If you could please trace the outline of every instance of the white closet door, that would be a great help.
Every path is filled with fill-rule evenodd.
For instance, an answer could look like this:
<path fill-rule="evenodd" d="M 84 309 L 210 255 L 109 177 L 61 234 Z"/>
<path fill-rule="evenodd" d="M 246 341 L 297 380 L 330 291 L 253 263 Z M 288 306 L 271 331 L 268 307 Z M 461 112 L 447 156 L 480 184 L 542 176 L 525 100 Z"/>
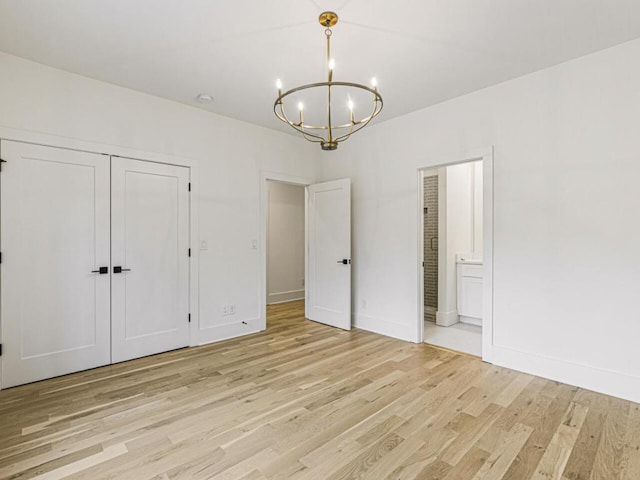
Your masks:
<path fill-rule="evenodd" d="M 110 294 L 109 275 L 105 269 L 103 274 L 94 271 L 109 266 L 109 158 L 102 155 L 7 141 L 1 141 L 0 147 L 3 160 L 0 187 L 2 263 L 0 267 L 2 336 L 2 384 L 4 388 L 99 366 L 110 363 Z"/>
<path fill-rule="evenodd" d="M 112 256 L 112 362 L 118 362 L 187 346 L 189 337 L 188 320 L 189 270 L 188 244 L 189 232 L 189 194 L 188 190 L 189 172 L 188 168 L 122 158 L 112 157 Z"/>

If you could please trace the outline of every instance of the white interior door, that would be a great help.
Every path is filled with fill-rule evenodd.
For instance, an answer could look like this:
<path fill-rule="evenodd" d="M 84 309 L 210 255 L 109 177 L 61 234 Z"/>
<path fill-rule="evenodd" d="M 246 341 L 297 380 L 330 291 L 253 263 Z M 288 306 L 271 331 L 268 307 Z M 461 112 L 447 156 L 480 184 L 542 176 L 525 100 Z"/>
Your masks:
<path fill-rule="evenodd" d="M 306 318 L 346 330 L 351 329 L 351 225 L 350 178 L 307 186 L 306 191 L 306 228 L 307 249 L 306 272 L 306 285 L 307 293 L 305 307 Z"/>
<path fill-rule="evenodd" d="M 188 240 L 189 236 L 189 168 L 114 157 L 112 161 L 112 320 L 112 362 L 118 362 L 187 346 L 189 342 L 188 314 L 189 274 Z"/>
<path fill-rule="evenodd" d="M 2 382 L 4 388 L 108 364 L 110 359 L 109 213 L 109 159 L 102 155 L 2 140 L 0 147 L 4 162 L 0 175 L 1 237 L 2 261 L 1 266 Z M 102 266 L 104 274 L 97 273 Z"/>

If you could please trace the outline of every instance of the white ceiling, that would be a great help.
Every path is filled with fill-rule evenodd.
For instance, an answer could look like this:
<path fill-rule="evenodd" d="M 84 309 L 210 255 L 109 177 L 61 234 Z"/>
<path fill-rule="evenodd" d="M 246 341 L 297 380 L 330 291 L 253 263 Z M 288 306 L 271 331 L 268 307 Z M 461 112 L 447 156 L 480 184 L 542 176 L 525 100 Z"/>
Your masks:
<path fill-rule="evenodd" d="M 286 89 L 299 84 L 325 80 L 324 29 L 316 21 L 323 10 L 334 10 L 341 16 L 331 41 L 336 65 L 334 80 L 367 83 L 375 75 L 386 106 L 376 121 L 382 121 L 552 65 L 640 37 L 640 0 L 396 0 L 191 0 L 0 0 L 0 50 L 17 56 L 271 128 L 289 130 L 272 115 L 276 78 L 281 78 Z M 201 105 L 194 100 L 198 93 L 209 93 L 216 99 L 212 105 Z"/>

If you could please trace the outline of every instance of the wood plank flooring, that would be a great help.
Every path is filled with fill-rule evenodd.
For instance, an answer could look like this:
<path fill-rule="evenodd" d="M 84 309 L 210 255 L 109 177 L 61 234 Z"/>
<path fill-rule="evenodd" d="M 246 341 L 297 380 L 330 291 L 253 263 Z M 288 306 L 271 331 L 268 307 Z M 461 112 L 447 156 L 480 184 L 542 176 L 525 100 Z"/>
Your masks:
<path fill-rule="evenodd" d="M 479 359 L 449 351 L 403 342 L 360 330 L 346 332 L 304 320 L 302 301 L 270 307 L 267 332 L 196 348 L 180 350 L 11 389 L 0 391 L 0 478 L 23 479 L 245 479 L 375 479 L 478 480 L 483 479 L 640 480 L 640 405 L 482 363 Z"/>

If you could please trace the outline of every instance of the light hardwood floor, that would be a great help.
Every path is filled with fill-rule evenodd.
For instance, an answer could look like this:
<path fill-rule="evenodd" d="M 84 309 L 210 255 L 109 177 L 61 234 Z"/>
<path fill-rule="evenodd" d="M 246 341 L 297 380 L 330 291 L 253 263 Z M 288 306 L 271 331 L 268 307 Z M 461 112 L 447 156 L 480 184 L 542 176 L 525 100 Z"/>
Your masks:
<path fill-rule="evenodd" d="M 482 363 L 479 359 L 423 345 L 407 343 L 359 330 L 345 332 L 305 320 L 301 301 L 269 308 L 269 328 L 266 332 L 202 347 L 181 350 L 28 385 L 0 392 L 0 478 L 157 479 L 345 479 L 349 478 L 450 480 L 483 479 L 640 480 L 640 405 Z"/>

